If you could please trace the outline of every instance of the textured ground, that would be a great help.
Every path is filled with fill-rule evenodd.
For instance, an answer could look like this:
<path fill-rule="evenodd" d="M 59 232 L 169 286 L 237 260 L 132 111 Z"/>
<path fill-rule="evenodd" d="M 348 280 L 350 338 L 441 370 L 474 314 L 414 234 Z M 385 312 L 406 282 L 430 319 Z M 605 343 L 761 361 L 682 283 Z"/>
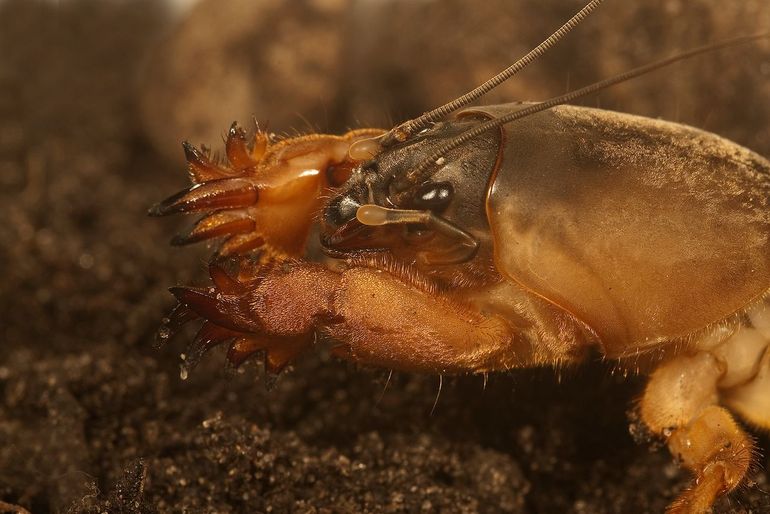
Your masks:
<path fill-rule="evenodd" d="M 441 512 L 602 513 L 659 512 L 688 479 L 664 452 L 632 441 L 626 411 L 644 383 L 640 378 L 623 379 L 598 362 L 557 378 L 549 369 L 491 377 L 485 390 L 479 377 L 447 379 L 433 415 L 438 379 L 396 374 L 383 394 L 387 373 L 355 369 L 321 355 L 308 356 L 267 391 L 256 365 L 228 376 L 218 354 L 206 360 L 186 382 L 179 379 L 178 356 L 184 342 L 159 352 L 152 349 L 152 334 L 171 301 L 166 286 L 203 280 L 206 248 L 177 250 L 166 245 L 179 220 L 147 219 L 146 207 L 185 184 L 178 141 L 186 137 L 216 146 L 222 130 L 234 119 L 248 120 L 252 112 L 276 130 L 307 129 L 299 113 L 313 125 L 335 130 L 417 113 L 491 74 L 579 7 L 575 2 L 391 2 L 241 0 L 209 1 L 177 24 L 151 0 L 49 2 L 0 0 L 0 500 L 37 512 Z M 760 0 L 737 3 L 658 1 L 635 7 L 611 1 L 560 48 L 494 99 L 537 99 L 677 49 L 770 26 L 770 9 Z M 758 47 L 702 59 L 586 101 L 700 125 L 770 156 L 770 53 Z M 770 512 L 768 473 L 759 471 L 754 484 L 719 505 L 717 512 Z M 766 454 L 770 443 L 765 437 L 759 444 Z"/>

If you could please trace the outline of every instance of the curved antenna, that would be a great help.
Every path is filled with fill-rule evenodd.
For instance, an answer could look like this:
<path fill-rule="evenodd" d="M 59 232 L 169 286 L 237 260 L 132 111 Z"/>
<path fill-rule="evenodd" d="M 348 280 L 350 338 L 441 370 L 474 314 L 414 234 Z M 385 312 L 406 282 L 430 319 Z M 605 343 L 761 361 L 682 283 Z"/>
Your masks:
<path fill-rule="evenodd" d="M 443 145 L 433 154 L 416 168 L 409 172 L 402 183 L 396 185 L 395 189 L 400 192 L 408 188 L 408 184 L 418 182 L 436 162 L 448 152 L 462 145 L 489 130 L 497 128 L 514 121 L 571 101 L 650 72 L 682 60 L 688 59 L 697 55 L 770 37 L 770 32 L 756 35 L 738 37 L 719 42 L 706 45 L 645 65 L 636 68 L 606 79 L 528 107 L 485 122 L 460 134 Z"/>
<path fill-rule="evenodd" d="M 603 0 L 592 0 L 556 31 L 515 63 L 471 91 L 437 108 L 423 114 L 417 118 L 404 122 L 390 130 L 383 138 L 381 142 L 382 146 L 388 146 L 396 141 L 403 142 L 413 134 L 435 121 L 481 97 L 513 76 L 541 56 L 567 34 L 601 4 Z"/>

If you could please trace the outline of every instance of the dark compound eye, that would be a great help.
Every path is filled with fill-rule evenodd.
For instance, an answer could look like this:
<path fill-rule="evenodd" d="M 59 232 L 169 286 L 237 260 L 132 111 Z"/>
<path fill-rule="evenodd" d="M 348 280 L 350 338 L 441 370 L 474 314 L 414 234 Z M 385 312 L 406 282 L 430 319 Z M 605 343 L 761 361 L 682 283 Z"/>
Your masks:
<path fill-rule="evenodd" d="M 453 186 L 448 182 L 429 182 L 419 187 L 416 192 L 413 198 L 413 204 L 415 208 L 423 210 L 429 210 L 435 212 L 441 212 L 448 206 L 452 199 L 454 192 Z"/>

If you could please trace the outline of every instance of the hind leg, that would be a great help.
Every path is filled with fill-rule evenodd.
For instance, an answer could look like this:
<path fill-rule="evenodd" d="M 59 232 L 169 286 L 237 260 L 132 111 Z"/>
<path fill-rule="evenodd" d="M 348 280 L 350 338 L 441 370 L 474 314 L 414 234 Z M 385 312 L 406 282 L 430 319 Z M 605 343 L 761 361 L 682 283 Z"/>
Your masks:
<path fill-rule="evenodd" d="M 669 450 L 696 476 L 693 484 L 669 506 L 668 514 L 692 514 L 708 512 L 716 498 L 733 490 L 743 482 L 752 462 L 754 447 L 752 440 L 738 425 L 728 411 L 718 405 L 718 384 L 725 372 L 725 365 L 710 353 L 702 352 L 696 354 L 679 356 L 661 365 L 652 375 L 641 401 L 641 418 L 653 432 L 667 439 Z"/>
<path fill-rule="evenodd" d="M 759 370 L 752 380 L 745 384 L 726 390 L 723 395 L 723 402 L 750 423 L 770 431 L 770 350 L 766 349 L 760 364 Z"/>

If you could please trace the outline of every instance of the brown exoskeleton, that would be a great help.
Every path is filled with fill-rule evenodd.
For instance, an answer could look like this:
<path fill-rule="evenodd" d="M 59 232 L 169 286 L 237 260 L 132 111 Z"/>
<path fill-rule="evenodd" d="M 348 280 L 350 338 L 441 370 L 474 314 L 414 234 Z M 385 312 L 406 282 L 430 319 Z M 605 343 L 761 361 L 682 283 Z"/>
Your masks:
<path fill-rule="evenodd" d="M 205 320 L 185 358 L 189 368 L 212 346 L 229 342 L 228 360 L 236 366 L 255 353 L 264 353 L 266 366 L 276 373 L 321 337 L 335 341 L 334 354 L 360 363 L 427 373 L 482 373 L 534 366 L 578 364 L 592 346 L 627 369 L 651 373 L 639 407 L 642 420 L 697 477 L 670 507 L 670 512 L 706 512 L 717 497 L 741 485 L 754 461 L 754 444 L 730 413 L 759 428 L 770 429 L 770 161 L 720 137 L 682 125 L 612 112 L 560 104 L 687 56 L 755 38 L 743 38 L 689 52 L 538 104 L 514 104 L 458 109 L 500 83 L 544 52 L 601 2 L 594 0 L 547 40 L 499 76 L 460 99 L 390 131 L 366 128 L 338 136 L 316 134 L 277 141 L 259 130 L 251 143 L 235 124 L 226 141 L 227 164 L 218 164 L 190 145 L 185 146 L 193 186 L 156 206 L 152 213 L 203 212 L 207 213 L 178 244 L 227 236 L 210 267 L 211 288 L 172 287 L 179 303 L 161 331 L 164 340 L 189 319 Z M 238 264 L 232 272 L 222 263 L 228 259 Z"/>

